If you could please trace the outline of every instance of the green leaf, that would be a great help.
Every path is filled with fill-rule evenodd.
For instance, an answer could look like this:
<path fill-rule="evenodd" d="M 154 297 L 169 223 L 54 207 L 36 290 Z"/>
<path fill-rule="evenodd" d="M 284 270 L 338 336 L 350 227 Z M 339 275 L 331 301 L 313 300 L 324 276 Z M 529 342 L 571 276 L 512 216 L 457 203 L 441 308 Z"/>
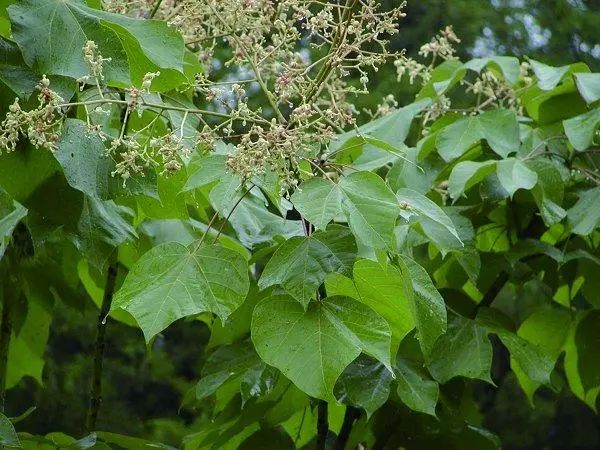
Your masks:
<path fill-rule="evenodd" d="M 403 339 L 415 326 L 411 304 L 413 293 L 410 279 L 397 268 L 389 264 L 383 264 L 368 260 L 359 260 L 354 264 L 353 276 L 357 291 L 360 296 L 359 300 L 371 308 L 387 321 L 391 329 L 391 346 L 392 358 L 396 354 L 399 344 Z"/>
<path fill-rule="evenodd" d="M 574 336 L 574 342 L 577 349 L 577 356 L 578 362 L 577 366 L 583 387 L 586 392 L 596 388 L 600 386 L 600 359 L 598 354 L 599 348 L 596 344 L 600 341 L 600 311 L 594 310 L 588 313 L 577 325 Z"/>
<path fill-rule="evenodd" d="M 573 233 L 581 235 L 588 235 L 598 228 L 600 221 L 600 186 L 589 190 L 580 192 L 578 202 L 571 208 L 567 212 L 567 218 Z"/>
<path fill-rule="evenodd" d="M 570 71 L 570 66 L 555 67 L 549 66 L 534 60 L 530 60 L 531 67 L 538 80 L 537 85 L 543 90 L 553 90 Z"/>
<path fill-rule="evenodd" d="M 596 131 L 600 125 L 600 108 L 596 108 L 586 113 L 563 121 L 564 130 L 570 142 L 577 151 L 584 151 L 593 145 Z"/>
<path fill-rule="evenodd" d="M 188 167 L 188 172 L 190 174 L 182 190 L 185 192 L 207 185 L 215 181 L 219 181 L 227 176 L 227 168 L 226 164 L 227 160 L 227 155 L 211 154 L 201 158 L 195 159 L 191 161 Z"/>
<path fill-rule="evenodd" d="M 555 363 L 563 349 L 569 330 L 571 323 L 571 318 L 568 312 L 564 310 L 545 308 L 537 311 L 532 314 L 522 323 L 517 332 L 519 337 L 540 348 Z M 524 391 L 533 405 L 533 396 L 542 383 L 532 380 L 521 367 L 519 362 L 515 359 L 511 359 L 511 367 Z"/>
<path fill-rule="evenodd" d="M 16 44 L 10 41 L 0 37 L 0 53 L 4 56 L 0 62 L 0 81 L 10 89 L 14 94 L 22 99 L 28 98 L 35 90 L 37 84 L 41 78 L 28 68 L 24 62 L 20 50 Z"/>
<path fill-rule="evenodd" d="M 339 402 L 350 404 L 357 407 L 363 408 L 366 412 L 368 418 L 388 400 L 393 375 L 388 368 L 384 364 L 364 355 L 360 355 L 357 359 L 352 362 L 344 371 L 336 384 L 335 391 L 336 397 Z"/>
<path fill-rule="evenodd" d="M 144 333 L 147 341 L 178 319 L 204 312 L 212 312 L 224 321 L 243 301 L 249 291 L 248 266 L 244 258 L 237 252 L 217 246 L 202 246 L 196 249 L 196 243 L 189 247 L 174 243 L 156 246 L 141 257 L 131 270 L 114 299 L 112 309 L 120 308 L 124 309 L 133 315 Z"/>
<path fill-rule="evenodd" d="M 425 234 L 434 241 L 442 251 L 459 248 L 463 245 L 453 222 L 443 210 L 438 205 L 428 198 L 419 193 L 409 189 L 400 189 L 397 193 L 398 200 L 407 204 L 406 209 L 401 210 L 401 214 L 405 219 L 410 220 L 416 214 L 418 223 L 420 223 Z"/>
<path fill-rule="evenodd" d="M 458 316 L 452 315 L 449 321 L 447 333 L 438 339 L 427 361 L 427 367 L 435 379 L 441 383 L 445 383 L 455 377 L 461 376 L 493 383 L 490 377 L 490 371 L 492 360 L 492 347 L 487 335 L 487 330 L 471 320 Z"/>
<path fill-rule="evenodd" d="M 266 298 L 257 305 L 254 311 L 252 325 L 252 339 L 259 355 L 266 363 L 276 367 L 297 386 L 310 396 L 326 400 L 334 400 L 333 389 L 336 382 L 346 367 L 363 352 L 390 367 L 390 330 L 385 320 L 369 308 L 359 302 L 348 297 L 329 297 L 317 302 L 312 302 L 306 311 L 293 297 L 279 295 Z"/>
<path fill-rule="evenodd" d="M 462 62 L 457 59 L 451 59 L 445 61 L 439 65 L 432 71 L 431 76 L 419 93 L 416 98 L 419 99 L 423 99 L 428 97 L 437 98 L 438 96 L 447 92 L 459 83 L 459 81 L 463 79 L 467 72 L 467 70 Z"/>
<path fill-rule="evenodd" d="M 9 389 L 17 385 L 22 378 L 26 376 L 32 377 L 41 385 L 43 381 L 42 374 L 45 363 L 44 355 L 49 334 L 50 324 L 52 320 L 52 299 L 50 290 L 45 283 L 38 281 L 38 272 L 28 272 L 25 277 L 24 292 L 27 299 L 27 310 L 24 317 L 18 327 L 14 327 L 10 343 L 6 381 L 6 385 Z"/>
<path fill-rule="evenodd" d="M 572 325 L 564 345 L 565 353 L 564 365 L 566 377 L 572 392 L 589 406 L 597 413 L 596 402 L 597 398 L 600 393 L 600 386 L 598 362 L 600 358 L 598 354 L 598 346 L 589 344 L 597 341 L 600 319 L 599 311 L 595 310 L 580 313 Z"/>
<path fill-rule="evenodd" d="M 459 163 L 453 168 L 448 181 L 448 191 L 451 197 L 456 200 L 466 191 L 483 180 L 495 170 L 497 161 L 474 162 L 475 161 L 464 161 Z"/>
<path fill-rule="evenodd" d="M 0 260 L 1 260 L 11 239 L 14 229 L 22 219 L 26 217 L 27 213 L 27 209 L 12 199 L 0 186 Z"/>
<path fill-rule="evenodd" d="M 137 237 L 136 231 L 128 221 L 134 213 L 129 208 L 117 205 L 112 201 L 103 201 L 90 197 L 84 197 L 81 215 L 77 224 L 77 233 L 70 237 L 85 258 L 96 268 L 103 271 L 106 267 L 110 254 L 120 245 Z"/>
<path fill-rule="evenodd" d="M 135 175 L 128 179 L 125 188 L 121 179 L 112 175 L 115 164 L 113 160 L 107 156 L 105 146 L 100 138 L 88 132 L 85 122 L 81 120 L 68 118 L 64 123 L 63 131 L 56 150 L 53 154 L 61 166 L 68 184 L 92 198 L 111 199 L 119 196 L 134 195 L 143 195 L 158 199 L 156 183 L 156 175 L 153 169 L 147 171 L 141 175 Z"/>
<path fill-rule="evenodd" d="M 212 395 L 226 382 L 235 378 L 239 379 L 249 369 L 260 364 L 260 360 L 252 347 L 249 343 L 237 343 L 232 345 L 219 347 L 216 351 L 209 356 L 203 368 L 200 380 L 196 385 L 195 392 L 197 400 L 202 400 Z"/>
<path fill-rule="evenodd" d="M 359 242 L 367 246 L 379 249 L 388 248 L 391 242 L 393 231 L 399 212 L 399 208 L 397 200 L 393 193 L 381 178 L 372 172 L 358 172 L 342 178 L 339 185 L 344 195 L 342 206 L 348 218 L 348 224 Z"/>
<path fill-rule="evenodd" d="M 63 168 L 65 176 L 69 185 L 91 197 L 106 198 L 108 193 L 107 181 L 110 170 L 110 160 L 107 156 L 105 147 L 101 140 L 90 135 L 83 121 L 75 119 L 66 119 L 60 140 L 57 144 L 57 149 L 53 154 Z"/>
<path fill-rule="evenodd" d="M 326 228 L 327 224 L 333 220 L 341 214 L 341 203 L 343 195 L 341 190 L 337 184 L 325 180 L 321 178 L 313 178 L 300 185 L 296 192 L 292 195 L 291 200 L 294 206 L 300 213 L 307 220 L 317 228 L 323 230 Z"/>
<path fill-rule="evenodd" d="M 543 219 L 548 227 L 562 220 L 568 214 L 560 205 L 562 204 L 564 195 L 564 182 L 561 174 L 556 165 L 550 161 L 542 159 L 527 161 L 526 166 L 538 175 L 538 182 L 532 191 L 533 196 L 540 211 Z"/>
<path fill-rule="evenodd" d="M 164 22 L 133 19 L 124 15 L 114 14 L 90 8 L 81 0 L 24 0 L 8 8 L 12 24 L 13 37 L 22 50 L 25 62 L 38 73 L 55 74 L 78 78 L 89 74 L 90 70 L 83 56 L 83 48 L 89 40 L 95 41 L 102 56 L 112 60 L 104 63 L 106 83 L 113 86 L 126 87 L 133 84 L 139 87 L 145 74 L 160 69 L 162 75 L 153 82 L 153 89 L 170 90 L 186 81 L 183 72 L 184 46 L 182 37 Z"/>
<path fill-rule="evenodd" d="M 436 416 L 435 410 L 439 394 L 439 388 L 438 383 L 432 380 L 427 376 L 423 367 L 416 362 L 399 355 L 396 361 L 395 370 L 396 368 L 397 393 L 404 404 L 414 411 Z"/>
<path fill-rule="evenodd" d="M 496 168 L 496 173 L 503 188 L 508 192 L 510 197 L 512 198 L 515 192 L 519 189 L 531 190 L 537 183 L 538 178 L 536 173 L 531 170 L 521 161 L 515 158 L 508 158 L 504 160 L 498 161 Z"/>
<path fill-rule="evenodd" d="M 304 234 L 302 222 L 288 220 L 269 211 L 265 206 L 266 200 L 258 196 L 248 195 L 240 201 L 234 212 L 230 215 L 231 210 L 242 194 L 239 188 L 240 181 L 228 174 L 227 182 L 221 181 L 210 193 L 210 202 L 222 217 L 229 217 L 229 223 L 237 235 L 238 240 L 247 248 L 251 249 L 261 244 L 273 242 L 276 237 L 290 238 L 294 236 L 299 236 Z"/>
<path fill-rule="evenodd" d="M 414 294 L 411 298 L 410 304 L 413 317 L 417 332 L 416 336 L 419 342 L 424 355 L 428 356 L 431 352 L 437 339 L 446 332 L 447 324 L 447 316 L 445 304 L 443 298 L 433 284 L 425 269 L 413 260 L 406 256 L 400 254 L 399 259 L 409 272 Z"/>
<path fill-rule="evenodd" d="M 437 134 L 436 145 L 439 153 L 446 162 L 460 157 L 475 144 L 484 138 L 491 148 L 500 156 L 505 157 L 512 152 L 516 152 L 519 148 L 519 128 L 515 112 L 508 110 L 498 109 L 486 112 L 480 115 L 470 116 L 454 123 L 444 128 Z"/>
<path fill-rule="evenodd" d="M 311 299 L 315 298 L 316 290 L 324 281 L 327 273 L 337 272 L 345 274 L 351 274 L 352 265 L 356 258 L 356 244 L 353 236 L 347 228 L 339 226 L 332 226 L 327 231 L 315 233 L 307 237 L 295 237 L 285 241 L 277 250 L 266 265 L 259 281 L 259 287 L 263 289 L 275 285 L 281 285 L 285 291 L 297 300 L 306 308 Z"/>
<path fill-rule="evenodd" d="M 580 93 L 585 100 L 588 104 L 592 104 L 600 99 L 600 73 L 575 73 L 574 76 L 577 87 Z"/>
<path fill-rule="evenodd" d="M 12 423 L 4 414 L 0 413 L 0 444 L 10 447 L 22 448 L 19 439 Z"/>
<path fill-rule="evenodd" d="M 380 177 L 370 172 L 356 172 L 348 176 L 343 177 L 337 185 L 332 182 L 321 179 L 314 179 L 302 184 L 298 192 L 292 196 L 292 201 L 300 213 L 318 228 L 322 229 L 343 210 L 347 217 L 350 228 L 359 242 L 367 246 L 378 248 L 386 248 L 390 245 L 394 226 L 399 213 L 398 203 L 392 192 Z"/>
<path fill-rule="evenodd" d="M 326 155 L 328 157 L 335 155 L 336 160 L 341 163 L 350 163 L 356 170 L 373 170 L 383 166 L 393 161 L 397 158 L 398 149 L 402 149 L 404 142 L 408 136 L 412 122 L 416 116 L 432 103 L 430 99 L 424 99 L 391 112 L 362 126 L 355 130 L 340 135 L 330 142 Z"/>
<path fill-rule="evenodd" d="M 480 73 L 485 67 L 500 71 L 505 79 L 509 84 L 514 85 L 518 82 L 520 75 L 520 63 L 518 58 L 505 56 L 494 56 L 486 58 L 479 58 L 473 59 L 465 63 L 464 67 L 468 69 L 473 70 Z"/>

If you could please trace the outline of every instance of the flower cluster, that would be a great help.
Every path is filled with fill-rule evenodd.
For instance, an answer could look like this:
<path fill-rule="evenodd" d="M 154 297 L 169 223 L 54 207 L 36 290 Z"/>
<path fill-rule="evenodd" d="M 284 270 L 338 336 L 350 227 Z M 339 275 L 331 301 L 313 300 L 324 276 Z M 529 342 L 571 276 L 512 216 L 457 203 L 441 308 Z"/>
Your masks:
<path fill-rule="evenodd" d="M 394 63 L 396 68 L 398 82 L 406 75 L 408 75 L 409 81 L 412 85 L 418 78 L 423 83 L 428 82 L 437 61 L 442 60 L 456 59 L 455 55 L 456 51 L 453 45 L 461 42 L 454 32 L 452 26 L 447 26 L 438 33 L 429 43 L 425 44 L 420 48 L 419 53 L 423 58 L 431 58 L 430 64 L 424 64 L 419 62 L 412 58 L 401 55 Z"/>
<path fill-rule="evenodd" d="M 157 10 L 155 2 L 131 1 L 128 8 L 120 1 L 105 2 L 105 7 L 132 15 L 160 17 L 179 29 L 188 45 L 196 50 L 208 73 L 199 75 L 193 86 L 209 107 L 227 116 L 219 121 L 202 118 L 203 125 L 198 137 L 198 143 L 212 142 L 216 137 L 231 139 L 236 149 L 229 162 L 229 167 L 247 177 L 273 169 L 291 182 L 297 162 L 309 156 L 313 150 L 337 132 L 355 126 L 356 116 L 360 113 L 353 105 L 352 96 L 366 93 L 370 74 L 387 61 L 401 56 L 387 50 L 388 39 L 398 32 L 398 22 L 404 16 L 403 5 L 386 11 L 378 0 L 346 0 L 338 2 L 323 2 L 319 0 L 183 0 L 178 2 L 163 1 Z M 229 79 L 214 79 L 211 66 L 228 67 Z M 251 107 L 250 97 L 262 95 L 268 108 Z M 356 74 L 360 87 L 348 82 Z"/>
<path fill-rule="evenodd" d="M 37 108 L 27 111 L 22 109 L 18 98 L 10 105 L 7 115 L 0 125 L 0 154 L 3 148 L 9 152 L 15 150 L 20 136 L 26 136 L 34 146 L 51 150 L 55 149 L 60 136 L 60 126 L 62 115 L 60 105 L 63 101 L 59 94 L 50 89 L 50 81 L 44 75 L 37 87 L 39 91 Z"/>

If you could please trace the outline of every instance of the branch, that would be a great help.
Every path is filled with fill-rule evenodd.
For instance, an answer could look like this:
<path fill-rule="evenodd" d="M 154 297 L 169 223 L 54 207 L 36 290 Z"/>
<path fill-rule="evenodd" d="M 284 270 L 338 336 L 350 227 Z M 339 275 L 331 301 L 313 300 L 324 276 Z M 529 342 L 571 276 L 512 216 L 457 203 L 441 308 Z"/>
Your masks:
<path fill-rule="evenodd" d="M 106 319 L 110 310 L 114 293 L 117 274 L 117 251 L 115 248 L 107 271 L 107 275 L 103 298 L 98 318 L 96 339 L 94 351 L 94 361 L 90 395 L 89 407 L 86 419 L 86 429 L 89 433 L 94 430 L 96 426 L 96 422 L 102 399 L 102 380 L 103 360 L 105 347 Z"/>
<path fill-rule="evenodd" d="M 317 431 L 316 450 L 326 450 L 326 442 L 329 429 L 328 418 L 328 402 L 319 399 L 318 406 Z"/>
<path fill-rule="evenodd" d="M 149 19 L 150 19 L 154 18 L 160 7 L 163 1 L 164 0 L 157 0 L 157 1 L 153 9 L 152 10 L 149 15 Z"/>
<path fill-rule="evenodd" d="M 334 450 L 345 450 L 346 446 L 352 430 L 352 428 L 356 420 L 360 417 L 361 413 L 359 409 L 351 406 L 347 406 L 346 409 L 341 429 L 337 438 L 334 445 Z"/>

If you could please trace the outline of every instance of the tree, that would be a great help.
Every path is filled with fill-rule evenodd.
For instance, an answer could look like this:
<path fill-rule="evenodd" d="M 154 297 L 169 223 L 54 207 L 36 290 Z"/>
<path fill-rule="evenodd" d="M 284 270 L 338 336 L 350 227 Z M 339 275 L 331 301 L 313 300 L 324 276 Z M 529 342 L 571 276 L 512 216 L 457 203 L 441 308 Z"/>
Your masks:
<path fill-rule="evenodd" d="M 122 4 L 71 0 L 24 0 L 4 8 L 0 88 L 5 117 L 0 127 L 0 269 L 2 274 L 0 340 L 0 399 L 4 399 L 0 442 L 8 447 L 81 448 L 262 448 L 484 449 L 516 444 L 508 430 L 498 430 L 490 413 L 506 406 L 502 395 L 515 383 L 532 405 L 540 405 L 540 391 L 556 406 L 563 397 L 595 411 L 600 387 L 597 346 L 599 323 L 597 289 L 600 225 L 598 150 L 600 75 L 581 62 L 558 67 L 505 55 L 462 61 L 455 56 L 459 39 L 450 26 L 442 29 L 411 58 L 387 47 L 403 10 L 355 0 L 338 3 L 248 0 L 242 9 L 237 1 L 126 3 L 130 15 L 171 19 L 177 30 L 162 20 L 135 19 L 119 14 Z M 392 63 L 394 78 L 416 87 L 415 99 L 401 107 L 393 96 L 370 101 L 371 112 L 360 115 L 353 97 L 367 92 L 373 69 Z M 123 396 L 144 406 L 145 428 L 120 412 Z M 67 416 L 45 421 L 29 404 Z M 531 413 L 521 404 L 518 411 L 533 421 L 547 409 Z M 84 397 L 88 404 L 69 404 L 66 399 Z M 590 449 L 599 438 L 589 433 Z"/>

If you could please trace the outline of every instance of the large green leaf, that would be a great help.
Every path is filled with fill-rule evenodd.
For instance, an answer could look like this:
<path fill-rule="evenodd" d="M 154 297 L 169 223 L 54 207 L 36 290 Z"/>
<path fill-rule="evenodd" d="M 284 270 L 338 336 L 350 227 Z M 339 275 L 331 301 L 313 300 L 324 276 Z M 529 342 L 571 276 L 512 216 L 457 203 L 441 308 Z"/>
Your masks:
<path fill-rule="evenodd" d="M 342 191 L 337 184 L 325 180 L 321 178 L 313 178 L 301 184 L 296 192 L 292 195 L 291 200 L 296 209 L 302 214 L 302 216 L 317 228 L 322 230 L 326 228 L 327 224 L 333 220 L 341 214 Z"/>
<path fill-rule="evenodd" d="M 577 87 L 580 93 L 585 100 L 588 104 L 592 104 L 600 99 L 600 73 L 575 73 L 574 76 Z"/>
<path fill-rule="evenodd" d="M 497 71 L 500 71 L 508 83 L 514 85 L 518 82 L 520 75 L 520 63 L 518 58 L 506 56 L 494 56 L 490 57 L 473 59 L 464 64 L 464 67 L 468 69 L 473 70 L 479 73 L 485 68 L 493 69 Z"/>
<path fill-rule="evenodd" d="M 197 400 L 202 400 L 216 392 L 225 383 L 233 379 L 237 379 L 239 384 L 240 379 L 249 369 L 260 364 L 260 360 L 250 344 L 245 342 L 226 346 L 222 346 L 209 356 L 203 368 L 200 380 L 196 385 L 195 392 Z"/>
<path fill-rule="evenodd" d="M 490 376 L 490 371 L 492 360 L 492 347 L 487 335 L 487 330 L 471 320 L 458 316 L 453 315 L 449 321 L 447 333 L 438 339 L 428 359 L 427 366 L 435 379 L 441 383 L 444 383 L 455 377 L 460 376 L 481 380 L 492 383 Z"/>
<path fill-rule="evenodd" d="M 571 323 L 571 318 L 566 310 L 561 310 L 548 308 L 544 308 L 533 313 L 522 323 L 517 332 L 518 336 L 543 350 L 554 363 L 558 358 L 563 349 Z M 533 396 L 542 383 L 531 379 L 520 365 L 520 364 L 511 354 L 511 367 L 524 391 L 528 397 L 530 402 L 533 403 Z"/>
<path fill-rule="evenodd" d="M 536 173 L 530 169 L 521 161 L 515 158 L 508 158 L 498 162 L 496 168 L 496 173 L 502 186 L 508 193 L 511 198 L 518 189 L 531 190 L 537 183 L 538 178 Z"/>
<path fill-rule="evenodd" d="M 546 225 L 550 226 L 562 220 L 568 214 L 561 206 L 563 201 L 564 193 L 564 182 L 561 173 L 555 164 L 550 161 L 542 159 L 536 159 L 527 162 L 527 167 L 536 173 L 538 178 L 537 184 L 532 191 L 534 198 Z"/>
<path fill-rule="evenodd" d="M 571 208 L 567 212 L 567 218 L 572 229 L 573 233 L 581 235 L 588 235 L 598 228 L 600 221 L 600 187 L 581 192 L 578 202 Z"/>
<path fill-rule="evenodd" d="M 584 114 L 563 121 L 564 130 L 570 142 L 577 151 L 584 151 L 591 147 L 594 142 L 594 138 L 596 131 L 600 125 L 600 108 L 596 108 Z"/>
<path fill-rule="evenodd" d="M 552 67 L 534 60 L 530 60 L 530 64 L 533 71 L 537 78 L 537 85 L 543 90 L 553 90 L 570 71 L 570 66 Z"/>
<path fill-rule="evenodd" d="M 564 368 L 569 387 L 574 394 L 597 412 L 596 401 L 600 392 L 600 378 L 598 346 L 590 344 L 598 341 L 599 335 L 600 314 L 595 310 L 580 313 L 573 322 L 564 347 L 565 351 Z"/>
<path fill-rule="evenodd" d="M 340 377 L 336 385 L 335 390 L 336 397 L 338 401 L 365 409 L 368 418 L 387 401 L 390 393 L 390 387 L 393 376 L 388 367 L 382 363 L 365 355 L 361 355 L 346 368 Z"/>
<path fill-rule="evenodd" d="M 519 147 L 519 128 L 515 112 L 499 109 L 490 111 L 482 114 L 465 118 L 446 127 L 437 135 L 436 144 L 439 153 L 445 161 L 450 161 L 461 156 L 472 146 L 484 138 L 491 148 L 500 156 L 505 157 L 512 152 L 516 152 Z"/>
<path fill-rule="evenodd" d="M 169 90 L 186 81 L 183 74 L 184 46 L 182 37 L 164 22 L 133 19 L 123 15 L 109 13 L 88 7 L 83 0 L 23 0 L 9 7 L 13 35 L 23 52 L 25 62 L 38 73 L 55 74 L 79 78 L 91 72 L 84 59 L 83 48 L 89 40 L 95 41 L 102 56 L 112 61 L 104 63 L 107 84 L 124 87 L 134 84 L 139 86 L 145 74 L 160 69 L 162 75 L 153 82 L 153 87 Z"/>
<path fill-rule="evenodd" d="M 368 307 L 348 297 L 329 297 L 317 302 L 311 303 L 306 311 L 293 297 L 278 295 L 263 299 L 255 308 L 252 324 L 252 339 L 259 355 L 266 363 L 276 367 L 297 386 L 309 395 L 320 399 L 333 400 L 333 389 L 336 382 L 346 367 L 363 352 L 375 358 L 390 368 L 390 330 L 385 320 Z"/>
<path fill-rule="evenodd" d="M 324 281 L 327 273 L 337 272 L 346 274 L 350 274 L 356 255 L 356 244 L 353 236 L 347 228 L 339 226 L 331 226 L 327 231 L 315 233 L 307 237 L 294 237 L 284 242 L 272 256 L 264 270 L 259 281 L 259 288 L 264 289 L 273 285 L 281 285 L 287 293 L 296 299 L 305 307 L 316 294 L 316 290 Z"/>
<path fill-rule="evenodd" d="M 413 295 L 411 281 L 409 276 L 390 264 L 382 264 L 368 260 L 359 260 L 354 264 L 353 276 L 360 301 L 369 306 L 387 321 L 391 329 L 391 356 L 394 357 L 402 340 L 415 326 L 411 304 Z"/>
<path fill-rule="evenodd" d="M 459 163 L 453 168 L 448 181 L 448 192 L 453 199 L 457 199 L 468 189 L 483 180 L 494 171 L 497 161 L 473 162 L 475 161 L 464 161 Z"/>
<path fill-rule="evenodd" d="M 416 336 L 419 341 L 424 355 L 429 355 L 432 350 L 437 339 L 446 332 L 447 320 L 447 316 L 445 304 L 443 298 L 433 284 L 425 269 L 413 260 L 405 256 L 400 256 L 401 263 L 409 273 L 413 292 L 410 304 L 413 317 L 417 332 Z"/>
<path fill-rule="evenodd" d="M 248 268 L 246 260 L 237 252 L 218 246 L 201 246 L 197 248 L 195 243 L 188 247 L 175 243 L 169 243 L 155 247 L 143 255 L 131 270 L 114 299 L 112 308 L 123 308 L 134 316 L 148 341 L 177 319 L 205 312 L 212 312 L 224 320 L 242 303 L 249 289 Z"/>
<path fill-rule="evenodd" d="M 301 185 L 298 192 L 293 195 L 292 201 L 296 207 L 307 220 L 322 229 L 342 211 L 346 214 L 349 226 L 359 242 L 367 246 L 379 249 L 388 248 L 391 243 L 393 231 L 399 212 L 398 202 L 393 193 L 381 178 L 372 172 L 356 172 L 342 178 L 339 184 L 324 180 L 311 180 Z"/>
<path fill-rule="evenodd" d="M 348 218 L 348 224 L 359 242 L 367 246 L 379 249 L 389 248 L 394 228 L 399 212 L 398 202 L 393 193 L 380 177 L 370 172 L 358 172 L 342 178 L 339 185 L 344 195 L 342 206 Z"/>
<path fill-rule="evenodd" d="M 400 189 L 397 193 L 398 200 L 404 207 L 401 211 L 401 215 L 408 220 L 415 219 L 421 226 L 424 232 L 443 252 L 454 249 L 461 248 L 463 245 L 453 222 L 443 209 L 431 200 L 423 195 L 410 189 Z"/>
<path fill-rule="evenodd" d="M 129 208 L 117 205 L 112 201 L 103 201 L 86 196 L 83 201 L 83 205 L 81 215 L 77 224 L 77 233 L 71 236 L 73 241 L 84 257 L 96 268 L 103 271 L 112 252 L 120 245 L 137 237 L 136 231 L 129 222 L 133 213 Z"/>
<path fill-rule="evenodd" d="M 61 166 L 68 184 L 72 187 L 93 198 L 109 199 L 121 196 L 134 195 L 143 195 L 158 199 L 155 171 L 151 168 L 141 175 L 134 175 L 128 179 L 124 187 L 122 178 L 112 176 L 115 166 L 115 161 L 106 155 L 106 149 L 103 142 L 99 137 L 89 133 L 84 122 L 78 119 L 67 119 L 64 123 L 63 131 L 56 150 L 53 154 Z"/>
<path fill-rule="evenodd" d="M 397 391 L 400 398 L 410 409 L 434 416 L 436 415 L 435 410 L 439 394 L 439 388 L 438 383 L 432 380 L 427 376 L 423 367 L 417 362 L 403 357 L 399 355 L 396 361 L 395 367 L 396 371 Z"/>
<path fill-rule="evenodd" d="M 6 381 L 7 388 L 12 388 L 25 376 L 33 377 L 40 385 L 43 383 L 42 374 L 45 363 L 44 355 L 49 334 L 50 324 L 52 320 L 52 298 L 50 290 L 46 284 L 38 280 L 36 272 L 27 273 L 24 288 L 24 292 L 27 299 L 27 311 L 19 326 L 14 328 L 10 343 Z"/>

